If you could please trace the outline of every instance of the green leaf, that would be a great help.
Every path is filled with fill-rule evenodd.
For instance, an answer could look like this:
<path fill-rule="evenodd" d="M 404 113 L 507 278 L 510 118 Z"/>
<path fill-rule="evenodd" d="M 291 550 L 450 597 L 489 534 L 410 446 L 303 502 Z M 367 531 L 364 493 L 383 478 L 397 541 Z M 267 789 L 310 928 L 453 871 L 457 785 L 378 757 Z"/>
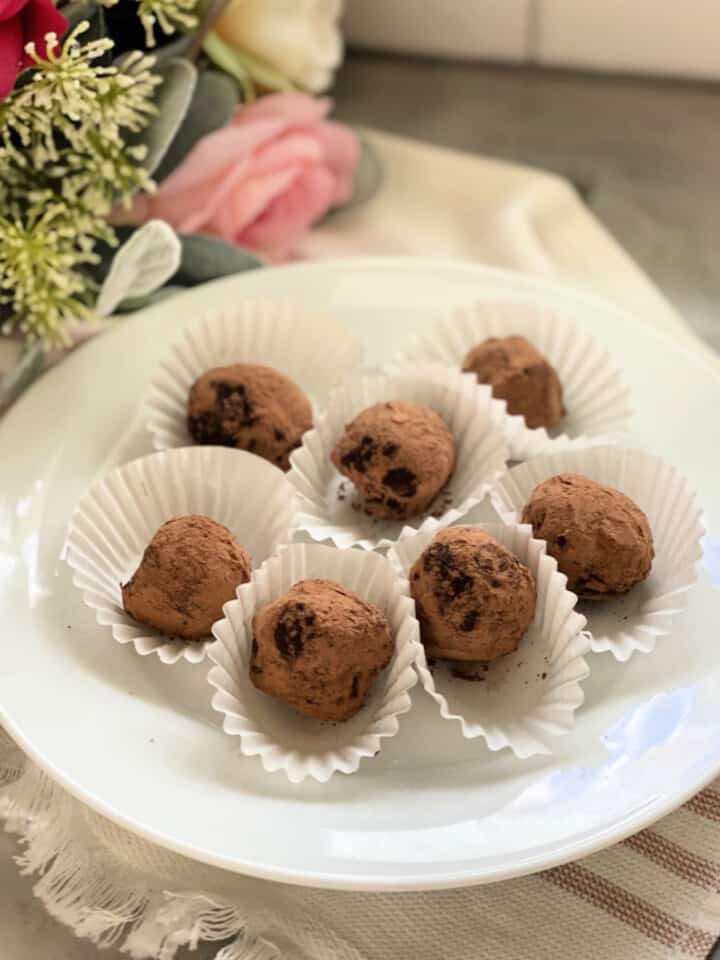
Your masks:
<path fill-rule="evenodd" d="M 267 90 L 278 91 L 289 91 L 294 89 L 292 82 L 273 67 L 243 51 L 237 53 L 239 60 L 244 64 L 254 83 Z"/>
<path fill-rule="evenodd" d="M 231 78 L 222 73 L 212 70 L 205 70 L 199 74 L 193 97 L 180 129 L 173 140 L 164 158 L 155 173 L 155 178 L 159 182 L 166 178 L 182 161 L 201 138 L 225 125 L 231 117 L 238 103 L 238 94 L 236 85 Z"/>
<path fill-rule="evenodd" d="M 206 36 L 203 42 L 203 49 L 213 63 L 236 80 L 242 93 L 242 98 L 245 102 L 252 101 L 255 97 L 255 91 L 249 71 L 235 50 L 224 43 L 218 35 L 211 31 Z"/>
<path fill-rule="evenodd" d="M 25 348 L 13 370 L 0 378 L 0 412 L 11 405 L 25 389 L 27 389 L 44 370 L 46 365 L 46 352 L 41 344 L 35 343 Z"/>
<path fill-rule="evenodd" d="M 128 313 L 136 311 L 153 305 L 184 291 L 185 286 L 167 285 L 151 293 L 141 297 L 128 298 L 122 301 L 115 310 L 115 314 Z"/>
<path fill-rule="evenodd" d="M 173 282 L 191 286 L 247 270 L 255 269 L 264 265 L 263 260 L 254 253 L 210 235 L 202 234 L 180 235 L 181 251 L 181 260 L 179 269 L 173 278 Z"/>
<path fill-rule="evenodd" d="M 183 121 L 191 103 L 197 80 L 197 70 L 188 60 L 173 58 L 161 65 L 157 72 L 163 78 L 163 82 L 157 89 L 154 102 L 158 112 L 149 125 L 136 137 L 131 140 L 132 144 L 145 144 L 149 150 L 143 165 L 150 174 L 154 173 L 165 156 Z"/>
<path fill-rule="evenodd" d="M 244 51 L 239 51 L 225 43 L 216 32 L 210 31 L 205 38 L 203 47 L 207 55 L 219 66 L 228 73 L 236 78 L 244 89 L 249 77 L 251 84 L 256 84 L 268 90 L 285 91 L 294 89 L 293 85 L 287 78 L 274 68 Z M 247 96 L 243 99 L 254 99 L 254 90 L 251 96 Z"/>
<path fill-rule="evenodd" d="M 178 37 L 172 41 L 160 47 L 154 47 L 150 52 L 155 59 L 156 64 L 156 68 L 162 66 L 171 59 L 176 58 L 183 58 L 192 44 L 193 40 L 193 34 L 185 34 Z"/>

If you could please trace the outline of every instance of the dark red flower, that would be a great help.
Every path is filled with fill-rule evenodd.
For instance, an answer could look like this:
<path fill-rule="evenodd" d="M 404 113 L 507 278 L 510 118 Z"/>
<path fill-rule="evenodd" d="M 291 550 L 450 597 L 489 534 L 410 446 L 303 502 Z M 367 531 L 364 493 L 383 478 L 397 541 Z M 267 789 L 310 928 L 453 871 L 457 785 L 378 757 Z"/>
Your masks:
<path fill-rule="evenodd" d="M 38 54 L 42 57 L 46 54 L 45 35 L 51 32 L 57 34 L 58 38 L 62 37 L 68 26 L 68 22 L 56 9 L 51 0 L 0 0 L 0 99 L 5 98 L 13 88 L 19 71 L 25 67 L 31 66 L 33 62 L 25 52 L 25 45 L 31 41 L 35 42 Z"/>

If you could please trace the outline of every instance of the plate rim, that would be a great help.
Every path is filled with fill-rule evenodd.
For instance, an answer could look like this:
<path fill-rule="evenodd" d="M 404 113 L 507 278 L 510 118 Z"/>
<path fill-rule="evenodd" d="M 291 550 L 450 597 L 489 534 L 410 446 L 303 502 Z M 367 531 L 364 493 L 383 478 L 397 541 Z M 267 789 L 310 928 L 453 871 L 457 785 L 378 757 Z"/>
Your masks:
<path fill-rule="evenodd" d="M 554 854 L 539 852 L 525 856 L 514 854 L 512 867 L 484 869 L 475 865 L 422 877 L 415 874 L 385 876 L 378 872 L 362 875 L 282 867 L 221 855 L 183 842 L 145 825 L 107 802 L 63 772 L 22 733 L 0 703 L 0 724 L 17 745 L 49 778 L 101 816 L 153 844 L 157 844 L 185 858 L 230 872 L 277 882 L 337 890 L 377 892 L 436 890 L 468 887 L 515 878 L 562 865 L 590 855 L 615 844 L 676 810 L 720 775 L 720 756 L 708 759 L 702 774 L 694 778 L 691 785 L 653 798 L 622 821 L 562 845 Z M 648 320 L 588 289 L 551 277 L 545 277 L 454 258 L 400 256 L 364 257 L 330 259 L 265 268 L 262 272 L 304 272 L 431 269 L 446 272 L 465 272 L 481 279 L 517 283 L 523 292 L 571 297 L 640 326 L 649 336 L 659 338 L 694 364 L 699 364 L 720 385 L 720 364 L 709 351 L 694 346 L 691 330 L 687 339 L 655 326 Z M 29 399 L 50 388 L 59 368 L 74 361 L 73 355 L 62 364 L 54 366 L 24 393 L 2 419 L 7 423 L 20 416 Z M 148 307 L 128 317 L 106 332 L 109 337 L 122 334 L 130 323 L 141 329 L 144 316 L 167 310 L 169 300 Z M 242 285 L 244 272 L 188 289 L 188 294 L 203 288 Z M 83 344 L 75 352 L 92 353 L 107 337 L 100 335 Z"/>

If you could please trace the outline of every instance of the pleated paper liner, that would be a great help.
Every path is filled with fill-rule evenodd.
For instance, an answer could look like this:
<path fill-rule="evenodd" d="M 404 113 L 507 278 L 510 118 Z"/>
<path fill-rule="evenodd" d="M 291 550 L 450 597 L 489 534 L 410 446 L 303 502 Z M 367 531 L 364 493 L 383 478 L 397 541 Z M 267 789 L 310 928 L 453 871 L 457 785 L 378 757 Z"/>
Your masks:
<path fill-rule="evenodd" d="M 404 529 L 417 530 L 435 522 L 445 526 L 458 519 L 484 498 L 505 469 L 508 452 L 504 437 L 505 406 L 493 400 L 487 388 L 479 388 L 472 377 L 437 367 L 432 377 L 420 370 L 391 375 L 367 377 L 347 382 L 331 393 L 326 412 L 318 420 L 314 429 L 305 434 L 302 446 L 292 453 L 289 478 L 300 497 L 299 529 L 318 541 L 328 540 L 341 548 L 357 546 L 367 549 L 385 549 L 397 541 Z M 331 452 L 349 422 L 363 410 L 377 403 L 392 400 L 408 400 L 432 409 L 442 417 L 455 439 L 457 458 L 456 468 L 446 487 L 423 514 L 398 521 L 373 518 L 364 513 L 362 499 L 350 481 L 339 473 L 330 459 Z"/>
<path fill-rule="evenodd" d="M 544 542 L 534 539 L 529 525 L 469 524 L 485 531 L 506 547 L 531 570 L 537 584 L 537 602 L 535 618 L 516 651 L 489 663 L 465 665 L 471 679 L 453 674 L 454 665 L 438 659 L 430 670 L 423 648 L 416 665 L 423 687 L 437 704 L 442 718 L 456 723 L 465 739 L 482 737 L 491 751 L 508 748 L 519 758 L 551 753 L 553 739 L 571 731 L 575 721 L 575 712 L 583 702 L 582 682 L 590 673 L 585 657 L 591 647 L 589 637 L 584 630 L 586 619 L 575 611 L 576 596 L 566 589 L 566 577 L 558 572 L 555 560 L 546 554 Z M 404 538 L 391 549 L 389 559 L 406 579 L 414 562 L 431 543 L 437 529 Z"/>
<path fill-rule="evenodd" d="M 240 362 L 270 366 L 290 377 L 309 396 L 316 412 L 324 406 L 330 389 L 345 378 L 362 360 L 362 344 L 340 322 L 331 317 L 292 303 L 279 301 L 250 300 L 208 314 L 189 326 L 158 369 L 152 381 L 146 403 L 146 422 L 156 450 L 192 445 L 186 422 L 188 395 L 193 382 L 209 369 Z"/>
<path fill-rule="evenodd" d="M 540 306 L 517 303 L 477 302 L 437 321 L 429 333 L 418 336 L 392 363 L 392 370 L 430 362 L 459 370 L 466 355 L 472 347 L 491 337 L 523 336 L 542 352 L 557 372 L 562 385 L 566 415 L 556 428 L 528 428 L 522 416 L 507 416 L 507 439 L 513 460 L 523 460 L 549 451 L 613 442 L 626 433 L 631 415 L 630 392 L 619 371 L 613 367 L 607 354 L 592 338 L 568 319 Z"/>
<path fill-rule="evenodd" d="M 178 516 L 199 513 L 227 526 L 251 555 L 254 569 L 259 566 L 281 545 L 291 538 L 296 518 L 296 499 L 284 473 L 266 461 L 246 452 L 211 446 L 183 448 L 151 454 L 117 468 L 96 483 L 82 498 L 72 517 L 66 542 L 66 557 L 73 570 L 73 583 L 81 590 L 84 602 L 95 611 L 97 622 L 110 627 L 114 639 L 121 643 L 131 643 L 140 655 L 155 653 L 163 663 L 172 664 L 183 658 L 192 663 L 201 662 L 211 639 L 190 642 L 167 636 L 127 615 L 122 605 L 121 585 L 133 575 L 151 538 L 165 521 Z"/>
<path fill-rule="evenodd" d="M 634 652 L 651 653 L 658 639 L 670 636 L 674 617 L 686 607 L 690 588 L 697 581 L 703 531 L 700 509 L 687 482 L 675 468 L 643 451 L 612 447 L 593 447 L 544 455 L 513 468 L 497 484 L 492 493 L 493 504 L 505 523 L 516 523 L 536 486 L 550 477 L 567 472 L 580 474 L 620 490 L 633 500 L 646 514 L 653 534 L 655 556 L 649 577 L 622 596 L 581 603 L 581 610 L 587 616 L 593 652 L 609 651 L 620 661 L 626 661 Z"/>
<path fill-rule="evenodd" d="M 309 777 L 325 783 L 335 772 L 350 774 L 357 770 L 363 758 L 375 756 L 384 739 L 396 735 L 399 716 L 411 709 L 410 691 L 417 679 L 412 665 L 419 653 L 418 626 L 413 614 L 414 606 L 407 594 L 407 586 L 384 557 L 367 551 L 337 549 L 317 544 L 294 544 L 273 557 L 258 571 L 252 582 L 239 587 L 237 598 L 224 606 L 225 617 L 212 628 L 217 641 L 209 648 L 210 659 L 216 664 L 209 673 L 209 681 L 216 689 L 211 705 L 223 715 L 223 729 L 227 734 L 238 737 L 241 754 L 258 757 L 267 772 L 282 771 L 294 783 Z M 249 670 L 252 648 L 252 618 L 256 611 L 284 594 L 294 583 L 307 578 L 322 578 L 337 581 L 352 589 L 384 612 L 395 641 L 395 652 L 389 666 L 378 676 L 361 711 L 347 722 L 330 724 L 300 715 L 290 707 L 256 689 L 250 681 Z"/>

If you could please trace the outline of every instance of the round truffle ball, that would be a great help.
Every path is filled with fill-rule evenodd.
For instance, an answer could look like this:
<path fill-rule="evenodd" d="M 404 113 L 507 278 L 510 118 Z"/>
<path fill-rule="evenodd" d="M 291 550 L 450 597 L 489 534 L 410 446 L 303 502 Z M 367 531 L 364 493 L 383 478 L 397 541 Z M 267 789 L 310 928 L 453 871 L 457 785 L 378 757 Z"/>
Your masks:
<path fill-rule="evenodd" d="M 160 527 L 145 550 L 140 565 L 129 581 L 121 587 L 124 610 L 135 619 L 151 626 L 164 634 L 188 640 L 198 640 L 209 636 L 213 623 L 222 617 L 222 605 L 234 597 L 236 587 L 250 579 L 252 567 L 250 555 L 226 527 L 205 516 L 189 515 L 169 520 Z"/>
<path fill-rule="evenodd" d="M 649 575 L 654 555 L 653 538 L 647 518 L 641 509 L 622 492 L 581 475 L 566 473 L 548 479 L 535 488 L 522 513 L 522 523 L 531 523 L 535 537 L 547 541 L 547 552 L 557 560 L 558 567 L 568 578 L 568 588 L 583 599 L 598 599 L 626 592 Z"/>
<path fill-rule="evenodd" d="M 363 498 L 366 511 L 369 515 L 387 519 L 400 520 L 420 513 L 428 507 L 446 484 L 455 467 L 455 446 L 453 438 L 443 419 L 433 410 L 409 401 L 398 400 L 376 404 L 364 410 L 349 424 L 333 450 L 331 458 L 338 470 L 350 479 Z"/>
<path fill-rule="evenodd" d="M 339 583 L 322 579 L 307 579 L 297 583 L 278 599 L 258 611 L 253 618 L 253 651 L 250 669 L 251 683 L 267 694 L 285 702 L 304 715 L 321 720 L 344 721 L 355 715 L 362 707 L 373 683 L 392 657 L 394 642 L 386 619 L 382 611 Z"/>
<path fill-rule="evenodd" d="M 413 565 L 410 574 L 410 586 L 421 628 L 422 641 L 428 656 L 457 661 L 491 661 L 515 651 L 533 620 L 536 606 L 536 585 L 532 573 L 514 554 L 484 531 L 469 526 L 442 529 Z"/>
<path fill-rule="evenodd" d="M 243 449 L 256 454 L 285 470 L 289 469 L 289 454 L 300 445 L 302 434 L 312 427 L 312 407 L 305 393 L 288 377 L 273 368 L 256 364 L 239 363 L 209 370 L 196 380 L 189 393 L 187 411 L 188 432 L 196 443 L 227 446 Z"/>
<path fill-rule="evenodd" d="M 529 428 L 555 427 L 565 414 L 562 386 L 555 370 L 543 355 L 523 336 L 509 336 L 504 338 L 490 338 L 471 349 L 463 361 L 463 371 L 475 373 L 480 383 L 489 384 L 495 397 L 505 400 L 509 414 L 523 416 Z"/>

